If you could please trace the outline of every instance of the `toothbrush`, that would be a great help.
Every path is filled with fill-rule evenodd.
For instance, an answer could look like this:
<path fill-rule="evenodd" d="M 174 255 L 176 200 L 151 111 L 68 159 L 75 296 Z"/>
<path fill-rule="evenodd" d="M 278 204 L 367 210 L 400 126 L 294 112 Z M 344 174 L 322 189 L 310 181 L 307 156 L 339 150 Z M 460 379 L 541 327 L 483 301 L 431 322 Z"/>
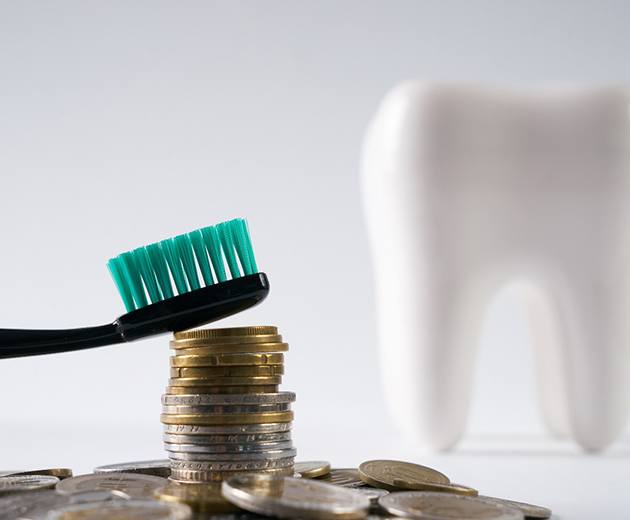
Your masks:
<path fill-rule="evenodd" d="M 109 260 L 107 265 L 128 312 L 111 323 L 99 326 L 61 330 L 0 329 L 0 359 L 72 351 L 131 341 L 154 335 L 193 328 L 240 312 L 261 302 L 269 293 L 269 284 L 266 275 L 258 271 L 246 221 L 242 219 L 236 219 L 207 227 L 129 251 Z"/>

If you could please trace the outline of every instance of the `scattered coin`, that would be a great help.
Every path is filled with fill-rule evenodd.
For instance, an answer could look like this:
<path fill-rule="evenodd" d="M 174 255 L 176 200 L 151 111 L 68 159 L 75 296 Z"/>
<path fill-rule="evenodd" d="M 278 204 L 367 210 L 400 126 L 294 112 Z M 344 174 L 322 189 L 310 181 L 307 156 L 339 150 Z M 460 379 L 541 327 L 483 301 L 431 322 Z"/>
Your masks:
<path fill-rule="evenodd" d="M 71 469 L 67 468 L 46 468 L 48 469 L 43 469 L 24 471 L 18 471 L 7 474 L 10 475 L 15 476 L 26 475 L 49 475 L 54 476 L 60 479 L 72 477 L 73 473 Z"/>
<path fill-rule="evenodd" d="M 166 485 L 168 482 L 165 478 L 153 475 L 149 475 L 138 473 L 124 473 L 113 472 L 109 473 L 100 473 L 83 475 L 66 479 L 62 481 L 56 486 L 56 490 L 60 493 L 70 494 L 85 491 L 112 490 L 119 490 L 133 498 L 152 498 L 155 490 Z"/>
<path fill-rule="evenodd" d="M 450 480 L 443 474 L 433 469 L 417 464 L 406 462 L 390 460 L 373 460 L 362 463 L 359 467 L 359 474 L 362 481 L 374 487 L 386 489 L 392 491 L 403 489 L 414 489 L 414 485 L 420 485 L 426 483 L 449 484 Z"/>
<path fill-rule="evenodd" d="M 239 508 L 224 498 L 221 493 L 221 482 L 213 483 L 171 483 L 166 486 L 155 491 L 155 497 L 163 501 L 181 503 L 188 505 L 193 511 L 203 513 L 226 513 L 239 511 Z"/>
<path fill-rule="evenodd" d="M 502 504 L 518 509 L 522 512 L 526 519 L 547 519 L 551 517 L 552 511 L 548 508 L 536 505 L 510 500 L 493 497 L 483 496 L 479 496 L 480 499 Z"/>
<path fill-rule="evenodd" d="M 0 477 L 0 495 L 4 495 L 13 493 L 17 493 L 25 491 L 41 490 L 55 487 L 56 484 L 60 482 L 60 479 L 51 475 L 32 475 L 13 475 Z"/>
<path fill-rule="evenodd" d="M 367 498 L 350 490 L 328 484 L 320 480 L 287 478 L 254 474 L 242 474 L 230 478 L 222 483 L 222 494 L 231 502 L 244 509 L 255 513 L 282 518 L 297 518 L 318 520 L 343 519 L 347 520 L 365 518 L 371 503 Z"/>
<path fill-rule="evenodd" d="M 394 478 L 393 481 L 393 486 L 401 490 L 432 491 L 439 492 L 450 493 L 468 496 L 478 496 L 478 492 L 476 489 L 466 486 L 452 483 L 444 484 L 426 481 L 425 482 L 415 481 L 411 482 L 405 479 Z"/>
<path fill-rule="evenodd" d="M 120 463 L 101 466 L 94 468 L 94 473 L 108 473 L 113 472 L 138 473 L 157 476 L 167 478 L 170 474 L 170 463 L 168 459 L 162 459 L 158 460 L 154 460 Z"/>
<path fill-rule="evenodd" d="M 149 518 L 159 520 L 189 520 L 192 516 L 192 511 L 188 505 L 162 502 L 155 500 L 132 499 L 127 501 L 100 502 L 100 501 L 62 506 L 49 512 L 46 518 L 50 520 L 110 520 L 114 519 L 121 520 L 140 520 Z"/>
<path fill-rule="evenodd" d="M 304 462 L 296 462 L 294 466 L 295 472 L 299 474 L 304 478 L 315 478 L 324 476 L 329 474 L 331 470 L 330 462 L 325 461 L 308 461 Z"/>
<path fill-rule="evenodd" d="M 478 498 L 445 493 L 414 491 L 396 492 L 380 498 L 378 502 L 381 508 L 392 515 L 421 520 L 449 520 L 453 519 L 482 520 L 523 520 L 523 515 L 520 510 L 500 504 L 487 501 Z"/>
<path fill-rule="evenodd" d="M 358 470 L 353 468 L 344 468 L 340 469 L 333 469 L 326 475 L 319 479 L 331 484 L 343 487 L 356 488 L 366 486 L 366 483 L 361 480 Z"/>

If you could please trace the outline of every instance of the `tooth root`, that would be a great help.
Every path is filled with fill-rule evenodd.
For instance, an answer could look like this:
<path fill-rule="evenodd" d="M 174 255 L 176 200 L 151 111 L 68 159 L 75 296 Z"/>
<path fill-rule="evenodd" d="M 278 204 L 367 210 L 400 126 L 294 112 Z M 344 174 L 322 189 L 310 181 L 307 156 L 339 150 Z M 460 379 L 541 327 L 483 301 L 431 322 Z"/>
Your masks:
<path fill-rule="evenodd" d="M 629 317 L 625 312 L 629 307 L 619 300 L 626 297 L 618 287 L 620 280 L 610 279 L 601 281 L 601 272 L 595 275 L 591 272 L 573 276 L 573 286 L 567 289 L 562 307 L 566 317 L 565 376 L 570 424 L 573 438 L 585 449 L 591 451 L 601 450 L 615 440 L 625 427 L 630 409 L 630 385 L 629 381 L 630 367 L 630 338 L 627 325 Z"/>
<path fill-rule="evenodd" d="M 562 357 L 562 343 L 564 339 L 562 334 L 559 311 L 557 304 L 548 293 L 539 287 L 528 284 L 522 288 L 527 302 L 530 331 L 530 340 L 534 349 L 534 355 L 538 388 L 538 398 L 544 421 L 548 429 L 554 436 L 562 438 L 570 436 L 570 425 L 566 392 L 565 372 Z"/>
<path fill-rule="evenodd" d="M 417 268 L 407 273 L 405 265 L 390 265 L 399 275 L 381 277 L 378 284 L 380 324 L 381 354 L 389 404 L 399 427 L 414 444 L 434 450 L 444 450 L 454 445 L 464 432 L 468 411 L 475 354 L 477 349 L 479 328 L 485 301 L 482 297 L 483 291 L 465 286 L 458 281 L 441 279 L 438 273 L 419 274 Z M 411 304 L 402 309 L 398 304 L 401 299 Z"/>

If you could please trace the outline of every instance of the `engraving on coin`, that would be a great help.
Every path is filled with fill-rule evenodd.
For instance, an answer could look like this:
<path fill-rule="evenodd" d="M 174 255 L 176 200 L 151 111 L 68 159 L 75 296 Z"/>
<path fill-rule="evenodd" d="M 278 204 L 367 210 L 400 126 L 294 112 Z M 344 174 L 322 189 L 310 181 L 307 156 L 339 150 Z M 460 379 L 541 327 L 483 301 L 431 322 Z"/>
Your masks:
<path fill-rule="evenodd" d="M 94 468 L 94 473 L 124 472 L 127 473 L 138 473 L 157 476 L 167 478 L 170 474 L 170 463 L 168 459 L 163 459 L 159 460 L 155 460 L 128 462 L 101 466 Z"/>
<path fill-rule="evenodd" d="M 488 520 L 523 520 L 523 515 L 519 510 L 502 505 L 489 502 L 477 498 L 446 493 L 415 491 L 408 491 L 404 492 L 396 492 L 380 498 L 378 502 L 381 508 L 391 514 L 419 520 L 449 520 L 453 519 Z"/>
<path fill-rule="evenodd" d="M 171 471 L 177 470 L 218 471 L 246 471 L 268 469 L 285 468 L 290 467 L 292 473 L 293 471 L 294 457 L 289 457 L 284 459 L 274 459 L 251 461 L 203 461 L 171 460 Z"/>
<path fill-rule="evenodd" d="M 276 393 L 253 393 L 245 394 L 215 395 L 200 394 L 178 395 L 162 395 L 162 405 L 177 406 L 235 405 L 274 404 L 290 403 L 295 401 L 296 397 L 295 393 L 291 392 L 278 392 Z"/>
<path fill-rule="evenodd" d="M 183 355 L 179 354 L 170 358 L 170 364 L 174 367 L 218 366 L 250 366 L 265 365 L 284 364 L 284 355 L 281 353 L 242 353 L 230 354 L 226 353 L 224 354 L 217 354 L 205 356 Z"/>
<path fill-rule="evenodd" d="M 278 335 L 278 328 L 275 326 L 268 326 L 251 326 L 241 327 L 196 329 L 179 332 L 174 333 L 175 340 L 199 339 L 204 340 L 236 336 L 239 337 L 257 337 L 263 335 Z"/>
<path fill-rule="evenodd" d="M 0 495 L 30 491 L 46 489 L 55 487 L 56 484 L 60 482 L 60 479 L 51 475 L 32 475 L 16 475 L 0 477 Z"/>
<path fill-rule="evenodd" d="M 176 424 L 173 425 L 169 424 L 164 425 L 164 432 L 171 434 L 202 435 L 227 434 L 249 434 L 266 433 L 289 432 L 292 426 L 292 422 L 284 422 L 282 423 L 270 423 L 239 425 L 230 425 L 210 426 L 198 425 Z"/>
<path fill-rule="evenodd" d="M 324 476 L 329 474 L 331 469 L 330 463 L 326 461 L 305 461 L 301 462 L 296 462 L 294 466 L 295 472 L 299 474 L 304 478 L 316 478 Z"/>
<path fill-rule="evenodd" d="M 272 442 L 291 441 L 291 436 L 290 432 L 281 432 L 277 433 L 246 434 L 202 435 L 163 434 L 163 439 L 165 443 L 208 445 L 212 445 L 217 444 L 221 445 L 258 443 L 265 442 Z"/>
<path fill-rule="evenodd" d="M 431 468 L 412 463 L 392 460 L 373 460 L 364 462 L 360 465 L 358 470 L 361 480 L 374 487 L 395 491 L 401 489 L 409 489 L 413 486 L 429 482 L 440 484 L 449 484 L 450 480 L 443 474 Z"/>
<path fill-rule="evenodd" d="M 526 519 L 547 519 L 551 517 L 552 511 L 545 507 L 522 502 L 499 498 L 484 496 L 479 496 L 480 499 L 502 504 L 518 509 L 522 512 Z"/>
<path fill-rule="evenodd" d="M 272 404 L 258 404 L 236 405 L 163 405 L 162 410 L 164 414 L 229 414 L 233 413 L 242 414 L 254 413 L 277 412 L 282 412 L 290 410 L 291 403 L 276 403 Z"/>
<path fill-rule="evenodd" d="M 176 355 L 187 356 L 193 355 L 198 356 L 208 356 L 220 354 L 251 353 L 280 353 L 289 351 L 289 345 L 283 342 L 281 337 L 277 340 L 270 337 L 264 341 L 251 342 L 251 341 L 244 342 L 220 343 L 212 344 L 201 341 L 170 342 L 171 348 L 176 350 Z"/>
<path fill-rule="evenodd" d="M 165 449 L 170 452 L 217 454 L 227 454 L 248 453 L 265 452 L 271 450 L 281 450 L 294 448 L 291 440 L 287 441 L 273 442 L 265 442 L 241 444 L 215 445 L 184 444 L 174 443 L 164 443 Z"/>
<path fill-rule="evenodd" d="M 194 482 L 209 482 L 211 481 L 220 482 L 242 471 L 243 470 L 228 471 L 208 470 L 210 471 L 198 470 L 173 469 L 170 480 L 183 483 Z M 289 476 L 293 475 L 293 466 L 283 468 L 278 468 L 256 469 L 256 473 L 270 474 L 278 476 Z"/>
<path fill-rule="evenodd" d="M 370 504 L 367 498 L 351 490 L 327 484 L 319 480 L 269 476 L 256 474 L 242 474 L 230 478 L 223 482 L 222 489 L 224 496 L 233 503 L 244 509 L 255 513 L 282 518 L 297 518 L 317 520 L 340 519 L 350 520 L 364 518 L 367 514 Z"/>
<path fill-rule="evenodd" d="M 182 386 L 168 386 L 166 389 L 167 394 L 174 395 L 206 394 L 210 395 L 221 394 L 245 394 L 274 393 L 278 393 L 278 384 L 273 385 L 236 385 L 214 386 L 196 386 L 192 387 Z"/>
<path fill-rule="evenodd" d="M 133 498 L 152 498 L 155 489 L 165 486 L 168 481 L 164 478 L 152 475 L 147 475 L 139 473 L 121 473 L 114 472 L 110 473 L 101 473 L 84 475 L 66 479 L 60 482 L 56 487 L 58 492 L 68 494 L 84 491 L 111 490 L 118 490 L 123 492 Z"/>

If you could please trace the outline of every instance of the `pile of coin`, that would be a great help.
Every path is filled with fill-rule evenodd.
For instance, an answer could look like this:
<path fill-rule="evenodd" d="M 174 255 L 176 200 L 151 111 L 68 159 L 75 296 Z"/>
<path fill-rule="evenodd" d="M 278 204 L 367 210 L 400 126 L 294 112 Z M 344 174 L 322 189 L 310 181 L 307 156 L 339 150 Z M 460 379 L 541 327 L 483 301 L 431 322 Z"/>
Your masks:
<path fill-rule="evenodd" d="M 205 482 L 220 481 L 239 472 L 261 472 L 278 475 L 293 475 L 294 458 L 296 453 L 291 440 L 292 413 L 290 404 L 295 401 L 295 393 L 278 391 L 284 371 L 284 353 L 289 349 L 275 326 L 255 326 L 250 327 L 194 330 L 176 333 L 170 345 L 175 354 L 170 358 L 170 381 L 162 400 L 163 408 L 161 418 L 164 428 L 164 445 L 170 459 L 171 479 L 180 482 Z"/>
<path fill-rule="evenodd" d="M 473 488 L 452 484 L 446 475 L 426 466 L 407 462 L 387 460 L 373 460 L 362 463 L 358 468 L 332 469 L 327 461 L 296 462 L 294 475 L 290 477 L 269 473 L 234 473 L 222 482 L 180 483 L 155 475 L 169 471 L 169 460 L 122 463 L 95 468 L 95 473 L 73 477 L 69 469 L 52 469 L 23 472 L 0 477 L 0 520 L 35 520 L 122 519 L 157 518 L 179 520 L 260 520 L 264 517 L 315 520 L 391 520 L 397 517 L 436 520 L 539 520 L 551 518 L 551 511 L 547 508 L 526 503 L 478 495 Z"/>

